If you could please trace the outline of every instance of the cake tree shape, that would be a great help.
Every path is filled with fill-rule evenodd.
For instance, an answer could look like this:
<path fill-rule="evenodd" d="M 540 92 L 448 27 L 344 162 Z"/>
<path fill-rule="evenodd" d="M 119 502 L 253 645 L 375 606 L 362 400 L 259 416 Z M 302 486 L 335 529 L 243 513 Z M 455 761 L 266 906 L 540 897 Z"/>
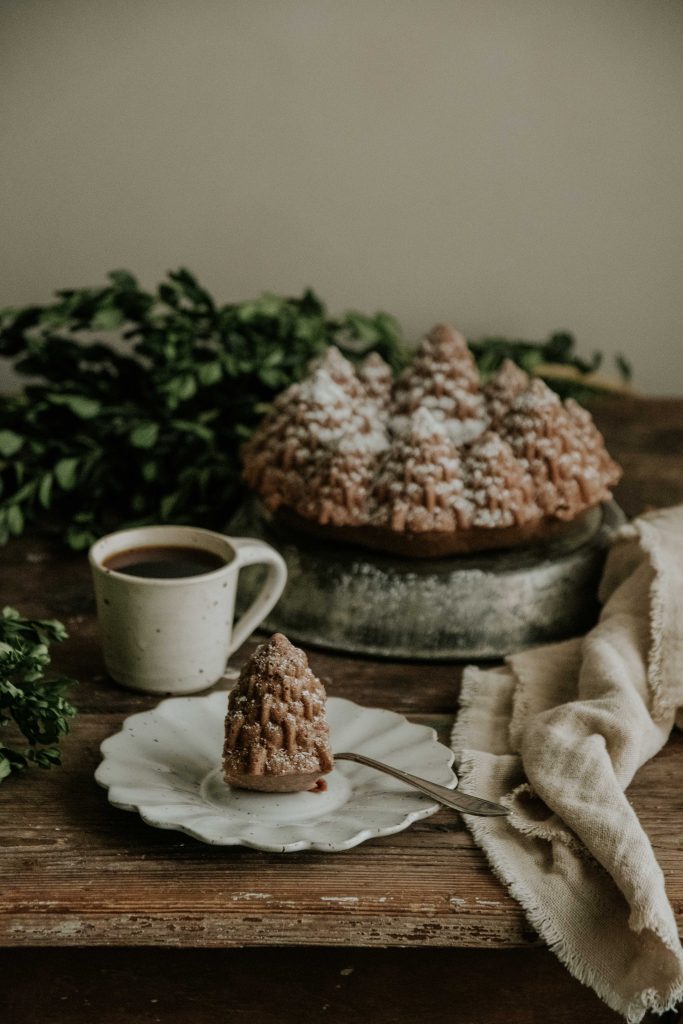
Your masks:
<path fill-rule="evenodd" d="M 316 519 L 322 524 L 357 525 L 365 521 L 367 497 L 379 454 L 387 447 L 388 439 L 382 420 L 367 407 L 367 398 L 359 402 L 342 386 L 332 378 L 326 366 L 319 365 L 300 384 L 290 387 L 265 418 L 243 450 L 244 477 L 248 484 L 259 492 L 268 507 L 273 511 L 283 505 L 308 518 Z"/>
<path fill-rule="evenodd" d="M 622 472 L 620 468 L 610 456 L 605 446 L 604 439 L 597 427 L 589 411 L 581 406 L 573 398 L 567 398 L 564 403 L 564 407 L 583 443 L 596 461 L 605 484 L 610 487 L 616 485 L 621 478 Z"/>
<path fill-rule="evenodd" d="M 483 432 L 487 423 L 487 415 L 477 367 L 463 335 L 449 325 L 441 324 L 435 326 L 419 344 L 414 359 L 394 385 L 393 408 L 395 430 L 403 429 L 405 418 L 420 408 L 428 410 L 434 417 L 444 422 L 453 440 L 458 444 L 466 443 Z"/>
<path fill-rule="evenodd" d="M 296 511 L 305 518 L 316 519 L 321 525 L 354 526 L 365 524 L 368 517 L 368 503 L 377 461 L 377 453 L 373 445 L 368 447 L 369 435 L 354 431 L 339 440 L 316 462 L 314 471 L 308 479 L 308 487 L 296 506 Z"/>
<path fill-rule="evenodd" d="M 367 398 L 367 392 L 363 382 L 359 379 L 354 366 L 341 352 L 336 346 L 330 345 L 323 354 L 311 362 L 309 366 L 309 376 L 320 369 L 324 370 L 330 377 L 351 399 L 362 402 Z"/>
<path fill-rule="evenodd" d="M 499 368 L 493 375 L 484 388 L 484 394 L 488 416 L 494 429 L 498 428 L 503 418 L 510 408 L 517 396 L 528 388 L 530 380 L 528 374 L 510 359 L 505 359 Z"/>
<path fill-rule="evenodd" d="M 534 379 L 525 391 L 519 394 L 502 420 L 500 432 L 531 475 L 537 501 L 545 515 L 564 520 L 572 519 L 586 509 L 610 497 L 609 487 L 618 477 L 618 469 L 605 474 L 606 454 L 601 435 L 588 429 L 582 418 L 578 424 L 575 409 L 567 410 L 558 396 L 541 379 Z"/>
<path fill-rule="evenodd" d="M 379 418 L 385 425 L 389 415 L 389 406 L 393 376 L 390 366 L 375 352 L 371 353 L 356 367 L 344 356 L 336 346 L 329 346 L 323 355 L 310 364 L 309 372 L 324 369 L 336 384 L 344 391 L 352 402 L 355 414 L 372 422 Z"/>
<path fill-rule="evenodd" d="M 358 368 L 358 376 L 364 385 L 369 399 L 380 412 L 388 410 L 393 382 L 393 372 L 388 363 L 377 352 L 372 352 L 361 362 Z"/>
<path fill-rule="evenodd" d="M 265 643 L 261 644 L 243 667 L 237 682 L 229 696 L 225 727 L 223 766 L 225 781 L 234 787 L 267 792 L 294 792 L 314 788 L 323 775 L 331 771 L 333 762 L 325 713 L 326 695 L 323 685 L 310 669 L 306 655 L 283 635 L 276 633 Z"/>
<path fill-rule="evenodd" d="M 373 504 L 372 524 L 393 530 L 420 533 L 430 531 L 443 532 L 466 528 L 470 525 L 472 510 L 464 494 L 463 468 L 457 448 L 449 438 L 445 424 L 437 419 L 425 408 L 421 406 L 407 421 L 403 430 L 396 435 L 378 474 L 372 496 Z"/>
<path fill-rule="evenodd" d="M 510 445 L 493 431 L 488 431 L 475 440 L 467 452 L 465 463 L 465 494 L 473 510 L 471 526 L 492 529 L 520 526 L 539 521 L 543 514 L 535 499 L 534 483 L 521 462 L 516 458 Z"/>

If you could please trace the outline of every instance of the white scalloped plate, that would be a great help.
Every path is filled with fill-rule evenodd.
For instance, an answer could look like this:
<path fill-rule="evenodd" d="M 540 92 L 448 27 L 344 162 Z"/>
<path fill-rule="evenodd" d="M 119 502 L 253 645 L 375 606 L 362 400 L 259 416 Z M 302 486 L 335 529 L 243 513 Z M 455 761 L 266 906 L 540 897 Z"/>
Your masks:
<path fill-rule="evenodd" d="M 395 833 L 436 812 L 438 804 L 388 776 L 349 762 L 340 762 L 327 777 L 327 791 L 286 794 L 267 794 L 235 790 L 223 782 L 220 765 L 227 693 L 216 692 L 204 697 L 182 697 L 163 700 L 156 708 L 126 718 L 121 731 L 101 743 L 103 759 L 95 774 L 96 781 L 108 790 L 108 799 L 115 807 L 138 812 L 144 821 L 154 827 L 179 830 L 207 844 L 246 846 L 272 852 L 292 852 L 311 849 L 326 852 L 343 851 L 371 838 Z M 333 750 L 360 752 L 453 789 L 458 781 L 452 770 L 453 752 L 437 741 L 434 729 L 408 722 L 404 716 L 387 710 L 363 707 L 345 699 L 330 697 L 326 705 Z"/>

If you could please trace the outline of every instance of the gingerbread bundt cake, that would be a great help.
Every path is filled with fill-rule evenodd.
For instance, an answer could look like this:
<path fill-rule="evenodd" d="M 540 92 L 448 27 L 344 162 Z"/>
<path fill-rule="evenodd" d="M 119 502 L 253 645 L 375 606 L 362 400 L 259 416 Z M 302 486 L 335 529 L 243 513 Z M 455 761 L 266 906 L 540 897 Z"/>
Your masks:
<path fill-rule="evenodd" d="M 244 476 L 272 513 L 290 525 L 317 535 L 413 557 L 433 557 L 513 546 L 552 537 L 612 495 L 609 489 L 620 479 L 620 469 L 610 457 L 589 413 L 572 400 L 562 401 L 541 379 L 532 378 L 508 360 L 483 387 L 475 362 L 461 333 L 446 325 L 436 325 L 421 342 L 410 365 L 393 383 L 389 366 L 373 353 L 357 369 L 334 347 L 312 365 L 308 376 L 282 393 L 243 450 Z"/>

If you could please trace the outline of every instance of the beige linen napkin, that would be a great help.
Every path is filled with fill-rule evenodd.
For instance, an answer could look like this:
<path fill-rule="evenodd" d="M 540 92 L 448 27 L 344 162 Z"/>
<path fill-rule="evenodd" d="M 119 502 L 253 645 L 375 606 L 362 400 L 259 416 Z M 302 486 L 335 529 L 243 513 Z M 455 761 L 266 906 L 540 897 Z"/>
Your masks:
<path fill-rule="evenodd" d="M 509 818 L 467 819 L 467 824 L 495 871 L 524 909 L 531 923 L 576 978 L 594 988 L 598 995 L 630 1022 L 639 1022 L 647 1011 L 664 1012 L 683 998 L 683 955 L 662 875 L 648 840 L 624 792 L 638 769 L 664 746 L 683 702 L 683 505 L 646 515 L 621 529 L 609 553 L 599 592 L 603 607 L 598 625 L 584 638 L 531 650 L 509 657 L 504 669 L 466 669 L 453 739 L 463 788 L 512 807 Z"/>

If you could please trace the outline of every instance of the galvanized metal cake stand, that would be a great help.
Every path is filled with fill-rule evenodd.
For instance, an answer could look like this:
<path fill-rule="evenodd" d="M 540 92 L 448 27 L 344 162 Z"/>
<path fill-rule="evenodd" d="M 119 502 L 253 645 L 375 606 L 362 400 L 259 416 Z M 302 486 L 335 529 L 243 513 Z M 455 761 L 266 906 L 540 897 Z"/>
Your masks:
<path fill-rule="evenodd" d="M 265 630 L 282 632 L 295 642 L 339 651 L 398 659 L 438 660 L 499 658 L 527 646 L 576 636 L 594 624 L 598 615 L 597 587 L 609 542 L 626 517 L 613 501 L 596 508 L 560 538 L 542 545 L 470 556 L 425 560 L 403 559 L 352 546 L 310 539 L 276 522 L 256 499 L 247 500 L 229 526 L 231 534 L 262 538 L 282 553 L 290 574 L 284 594 L 264 624 Z M 259 588 L 263 569 L 244 569 L 240 578 L 239 603 L 244 607 Z"/>

